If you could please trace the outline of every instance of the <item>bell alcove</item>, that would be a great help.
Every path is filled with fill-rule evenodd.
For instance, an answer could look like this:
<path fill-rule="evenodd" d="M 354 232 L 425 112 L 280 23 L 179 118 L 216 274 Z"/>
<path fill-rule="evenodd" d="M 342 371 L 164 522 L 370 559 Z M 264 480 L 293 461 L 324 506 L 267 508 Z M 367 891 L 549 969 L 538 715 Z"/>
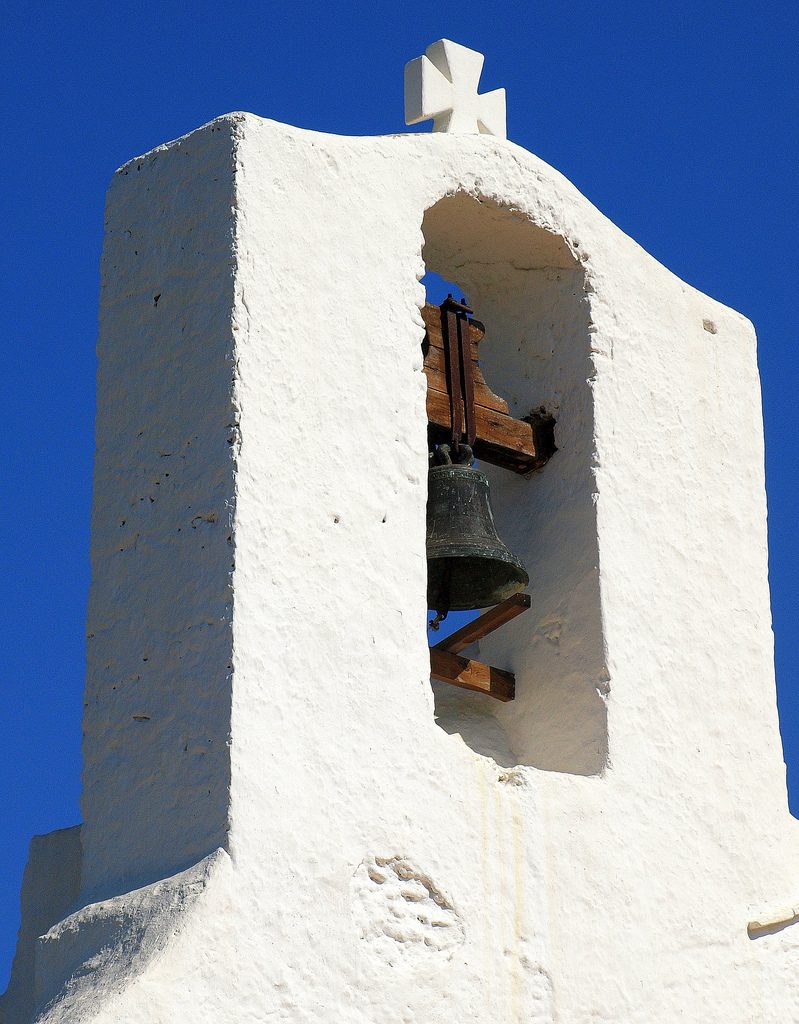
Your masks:
<path fill-rule="evenodd" d="M 511 415 L 520 419 L 542 411 L 555 417 L 557 453 L 542 470 L 522 475 L 481 462 L 490 479 L 492 508 L 499 535 L 524 564 L 530 576 L 531 609 L 462 653 L 516 674 L 516 700 L 503 705 L 484 695 L 433 682 L 437 722 L 447 733 L 456 734 L 476 752 L 506 766 L 525 764 L 548 770 L 585 775 L 600 774 L 607 760 L 606 671 L 604 661 L 597 565 L 597 535 L 593 472 L 593 400 L 590 382 L 590 314 L 581 265 L 564 239 L 547 231 L 516 211 L 463 192 L 443 197 L 425 212 L 423 223 L 425 270 L 460 285 L 487 331 L 479 350 L 481 370 L 489 387 L 508 402 Z"/>

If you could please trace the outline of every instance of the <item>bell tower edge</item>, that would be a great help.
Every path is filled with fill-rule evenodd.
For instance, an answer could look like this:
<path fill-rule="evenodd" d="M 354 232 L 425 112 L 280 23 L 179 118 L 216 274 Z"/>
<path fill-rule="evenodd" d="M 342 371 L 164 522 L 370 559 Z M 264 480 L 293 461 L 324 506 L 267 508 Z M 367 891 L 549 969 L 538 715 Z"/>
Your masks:
<path fill-rule="evenodd" d="M 241 120 L 232 114 L 125 165 L 114 175 L 107 197 L 98 351 L 96 445 L 91 543 L 92 574 L 87 619 L 88 669 L 84 709 L 83 840 L 83 890 L 87 897 L 108 896 L 168 876 L 226 845 L 228 820 L 232 617 L 233 529 L 237 419 L 234 388 L 235 150 Z"/>

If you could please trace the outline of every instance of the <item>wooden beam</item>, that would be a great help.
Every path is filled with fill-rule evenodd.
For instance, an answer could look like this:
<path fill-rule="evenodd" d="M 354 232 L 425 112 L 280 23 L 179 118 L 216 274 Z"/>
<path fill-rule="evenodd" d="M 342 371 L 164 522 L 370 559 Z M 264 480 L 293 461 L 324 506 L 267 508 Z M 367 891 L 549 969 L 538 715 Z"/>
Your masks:
<path fill-rule="evenodd" d="M 440 306 L 429 303 L 425 303 L 421 310 L 421 314 L 427 330 L 428 343 L 443 349 L 444 345 L 442 333 L 441 312 Z M 483 338 L 485 334 L 485 327 L 480 321 L 469 317 L 469 325 L 470 341 L 475 360 L 477 357 L 477 345 Z"/>
<path fill-rule="evenodd" d="M 473 449 L 476 458 L 521 473 L 527 473 L 548 461 L 539 457 L 535 447 L 531 425 L 477 404 L 475 408 L 477 431 L 477 436 Z M 427 387 L 427 413 L 431 439 L 439 443 L 448 441 L 451 434 L 449 400 L 448 394 Z"/>
<path fill-rule="evenodd" d="M 469 327 L 477 436 L 473 449 L 477 459 L 523 474 L 542 467 L 555 452 L 554 433 L 554 419 L 550 416 L 532 415 L 524 419 L 517 419 L 510 415 L 507 402 L 492 392 L 484 379 L 478 357 L 478 345 L 484 337 L 484 328 L 478 321 L 470 320 Z M 426 303 L 421 312 L 427 329 L 424 344 L 424 371 L 428 379 L 427 404 L 430 443 L 447 443 L 451 433 L 450 403 L 446 380 L 446 359 L 442 333 L 440 308 Z"/>
<path fill-rule="evenodd" d="M 444 353 L 440 350 L 431 348 L 425 358 L 424 369 L 428 382 L 428 388 L 443 393 L 448 396 L 447 389 L 446 372 L 444 366 Z M 480 377 L 475 372 L 473 384 L 475 404 L 509 416 L 509 408 L 507 402 L 494 394 Z"/>
<path fill-rule="evenodd" d="M 527 453 L 519 452 L 507 445 L 486 440 L 478 436 L 473 447 L 475 458 L 479 461 L 498 466 L 521 475 L 541 467 L 548 460 L 541 460 L 532 457 Z M 430 445 L 449 443 L 451 431 L 447 427 L 428 420 L 428 441 Z M 428 390 L 428 400 L 433 393 Z M 481 415 L 478 409 L 478 422 Z"/>
<path fill-rule="evenodd" d="M 477 692 L 482 692 L 503 702 L 513 701 L 515 694 L 515 676 L 511 673 L 503 671 L 473 660 L 434 647 L 430 649 L 431 665 L 431 676 L 435 679 Z"/>
<path fill-rule="evenodd" d="M 531 424 L 511 417 L 499 410 L 483 404 L 478 400 L 475 405 L 478 440 L 482 440 L 511 450 L 513 456 L 525 458 L 532 462 L 538 461 Z M 451 422 L 448 393 L 440 390 L 428 378 L 427 403 L 428 421 L 444 428 L 449 432 Z M 479 395 L 479 386 L 475 389 Z"/>
<path fill-rule="evenodd" d="M 530 608 L 531 600 L 529 594 L 519 593 L 489 609 L 477 618 L 437 643 L 434 649 L 458 654 L 467 647 L 481 639 Z"/>

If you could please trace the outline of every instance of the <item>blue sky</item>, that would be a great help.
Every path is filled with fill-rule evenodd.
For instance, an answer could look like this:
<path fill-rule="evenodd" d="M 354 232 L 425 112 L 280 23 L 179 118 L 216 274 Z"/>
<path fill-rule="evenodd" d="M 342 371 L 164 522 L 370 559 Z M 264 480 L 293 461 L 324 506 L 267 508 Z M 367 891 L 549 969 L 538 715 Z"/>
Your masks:
<path fill-rule="evenodd" d="M 5 983 L 18 924 L 18 890 L 30 836 L 79 821 L 80 728 L 92 465 L 96 320 L 105 187 L 116 166 L 229 110 L 241 109 L 319 131 L 370 135 L 403 131 L 402 66 L 438 37 L 450 37 L 487 54 L 482 89 L 507 87 L 509 137 L 564 172 L 606 215 L 685 281 L 750 316 L 758 330 L 767 449 L 771 578 L 780 712 L 793 808 L 799 812 L 799 701 L 796 688 L 799 532 L 797 528 L 796 333 L 797 142 L 799 5 L 791 3 L 690 2 L 450 3 L 186 3 L 42 4 L 13 0 L 4 7 L 2 51 L 5 106 L 3 177 L 2 360 L 1 529 L 0 681 L 3 711 L 0 755 L 0 990 Z"/>

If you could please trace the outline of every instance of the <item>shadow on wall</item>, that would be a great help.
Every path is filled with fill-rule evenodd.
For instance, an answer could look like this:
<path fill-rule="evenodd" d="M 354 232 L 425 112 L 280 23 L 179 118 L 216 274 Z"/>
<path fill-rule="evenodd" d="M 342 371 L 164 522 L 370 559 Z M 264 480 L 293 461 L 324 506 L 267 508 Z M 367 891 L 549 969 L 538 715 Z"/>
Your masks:
<path fill-rule="evenodd" d="M 480 363 L 489 387 L 508 401 L 512 415 L 520 418 L 542 408 L 556 417 L 557 455 L 541 470 L 524 477 L 482 464 L 490 477 L 492 506 L 499 534 L 524 563 L 530 575 L 531 610 L 463 653 L 516 672 L 516 700 L 507 704 L 444 684 L 434 684 L 437 723 L 450 734 L 458 734 L 473 751 L 507 767 L 518 764 L 581 775 L 598 775 L 606 765 L 608 748 L 606 695 L 608 689 L 600 611 L 593 461 L 593 412 L 590 310 L 584 287 L 584 272 L 563 238 L 545 231 L 517 211 L 462 193 L 444 197 L 426 212 L 422 226 L 425 242 L 423 254 L 427 270 L 460 284 L 487 331 L 480 348 Z"/>

